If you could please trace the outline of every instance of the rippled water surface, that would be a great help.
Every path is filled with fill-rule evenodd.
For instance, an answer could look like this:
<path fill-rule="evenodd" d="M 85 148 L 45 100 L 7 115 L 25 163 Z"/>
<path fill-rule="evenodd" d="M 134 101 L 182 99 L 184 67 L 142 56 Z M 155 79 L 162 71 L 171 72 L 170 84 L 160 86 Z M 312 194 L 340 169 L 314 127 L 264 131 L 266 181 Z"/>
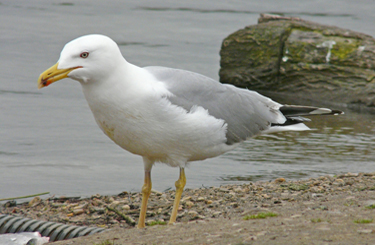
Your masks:
<path fill-rule="evenodd" d="M 115 194 L 124 191 L 139 191 L 143 182 L 143 166 L 141 158 L 126 152 L 110 141 L 97 127 L 86 103 L 78 83 L 67 79 L 39 91 L 36 86 L 36 81 L 40 73 L 55 63 L 64 44 L 74 38 L 88 33 L 100 33 L 112 37 L 120 46 L 122 52 L 128 61 L 140 66 L 159 65 L 191 70 L 218 79 L 220 45 L 222 40 L 231 33 L 247 25 L 255 24 L 261 12 L 281 13 L 296 16 L 309 20 L 359 31 L 375 36 L 373 22 L 375 18 L 373 1 L 275 1 L 187 1 L 183 4 L 176 1 L 72 1 L 38 0 L 32 1 L 0 0 L 0 198 L 24 195 L 48 191 L 57 195 Z M 186 172 L 188 188 L 208 186 L 245 181 L 270 180 L 277 177 L 283 177 L 293 179 L 347 172 L 375 172 L 375 116 L 346 110 L 346 115 L 335 117 L 314 117 L 308 125 L 315 130 L 300 133 L 290 132 L 259 137 L 248 141 L 235 150 L 217 158 L 192 163 Z M 178 170 L 159 164 L 152 169 L 153 188 L 162 191 L 173 186 L 178 176 Z"/>

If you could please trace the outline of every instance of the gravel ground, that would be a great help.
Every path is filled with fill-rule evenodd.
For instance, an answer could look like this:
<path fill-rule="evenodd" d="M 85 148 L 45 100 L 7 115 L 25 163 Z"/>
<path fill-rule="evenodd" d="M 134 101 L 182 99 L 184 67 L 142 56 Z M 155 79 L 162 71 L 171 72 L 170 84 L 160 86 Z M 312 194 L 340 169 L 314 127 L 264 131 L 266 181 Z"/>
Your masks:
<path fill-rule="evenodd" d="M 349 173 L 337 176 L 325 176 L 303 180 L 289 181 L 281 178 L 268 182 L 259 182 L 198 189 L 184 191 L 176 225 L 164 225 L 169 218 L 173 203 L 174 191 L 162 193 L 155 191 L 150 196 L 147 215 L 147 228 L 137 230 L 134 225 L 138 218 L 141 197 L 140 193 L 129 193 L 125 192 L 115 196 L 105 196 L 95 195 L 89 198 L 70 198 L 64 197 L 44 199 L 37 197 L 30 202 L 15 205 L 11 201 L 0 207 L 0 213 L 18 215 L 25 217 L 77 225 L 95 226 L 112 229 L 104 233 L 53 243 L 54 244 L 95 244 L 99 245 L 120 244 L 375 244 L 375 184 L 375 173 Z"/>

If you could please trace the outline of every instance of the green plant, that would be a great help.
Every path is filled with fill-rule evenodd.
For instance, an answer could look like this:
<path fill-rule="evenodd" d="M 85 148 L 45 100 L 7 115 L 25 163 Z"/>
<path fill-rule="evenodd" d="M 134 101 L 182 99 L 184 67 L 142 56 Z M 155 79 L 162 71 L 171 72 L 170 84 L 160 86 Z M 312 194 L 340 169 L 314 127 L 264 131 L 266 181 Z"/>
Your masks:
<path fill-rule="evenodd" d="M 314 223 L 318 223 L 322 222 L 322 219 L 318 218 L 316 219 L 311 219 L 311 222 Z"/>
<path fill-rule="evenodd" d="M 268 217 L 274 217 L 278 216 L 278 214 L 271 212 L 262 213 L 264 212 L 260 213 L 259 213 L 255 215 L 247 215 L 243 218 L 244 220 L 255 219 L 264 219 Z"/>
<path fill-rule="evenodd" d="M 152 221 L 146 224 L 149 226 L 160 225 L 165 225 L 168 223 L 164 221 Z"/>
<path fill-rule="evenodd" d="M 354 220 L 354 223 L 361 224 L 372 223 L 373 221 L 373 219 L 357 219 L 359 220 Z"/>

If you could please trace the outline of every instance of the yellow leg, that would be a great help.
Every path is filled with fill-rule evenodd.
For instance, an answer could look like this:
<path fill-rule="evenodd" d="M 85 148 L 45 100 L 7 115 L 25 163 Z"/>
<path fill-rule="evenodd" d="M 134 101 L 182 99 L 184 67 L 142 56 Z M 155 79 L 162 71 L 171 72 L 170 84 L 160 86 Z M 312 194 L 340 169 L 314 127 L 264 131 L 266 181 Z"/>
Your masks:
<path fill-rule="evenodd" d="M 184 168 L 180 168 L 180 174 L 179 178 L 175 183 L 176 189 L 176 193 L 173 208 L 169 223 L 169 224 L 173 224 L 176 221 L 177 213 L 181 197 L 183 190 L 186 184 L 186 179 L 184 171 Z"/>
<path fill-rule="evenodd" d="M 144 228 L 145 226 L 145 219 L 146 215 L 148 198 L 149 198 L 151 191 L 152 186 L 151 179 L 151 171 L 149 170 L 145 170 L 145 173 L 144 184 L 142 188 L 142 202 L 141 206 L 139 219 L 137 228 Z"/>

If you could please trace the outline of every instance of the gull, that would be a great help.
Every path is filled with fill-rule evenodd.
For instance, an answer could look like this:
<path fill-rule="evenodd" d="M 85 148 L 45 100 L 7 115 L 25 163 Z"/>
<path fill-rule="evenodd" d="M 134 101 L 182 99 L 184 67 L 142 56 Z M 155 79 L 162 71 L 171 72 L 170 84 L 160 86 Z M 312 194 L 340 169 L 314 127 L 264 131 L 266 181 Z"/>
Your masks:
<path fill-rule="evenodd" d="M 175 198 L 169 224 L 176 222 L 177 213 L 182 193 L 186 183 L 185 168 L 189 162 L 215 157 L 233 149 L 245 140 L 258 135 L 289 130 L 293 131 L 308 130 L 304 122 L 310 120 L 302 116 L 311 115 L 328 115 L 343 114 L 338 110 L 305 106 L 282 105 L 254 91 L 238 88 L 232 85 L 224 84 L 200 74 L 184 70 L 155 66 L 139 67 L 127 62 L 122 55 L 118 46 L 113 40 L 103 35 L 93 34 L 80 37 L 67 43 L 61 52 L 58 62 L 41 74 L 38 80 L 38 88 L 45 87 L 61 79 L 70 78 L 79 82 L 96 122 L 104 134 L 125 150 L 143 157 L 144 169 L 144 180 L 138 228 L 144 228 L 148 200 L 152 189 L 151 170 L 155 162 L 160 162 L 180 169 L 179 179 L 175 182 L 176 190 Z"/>

